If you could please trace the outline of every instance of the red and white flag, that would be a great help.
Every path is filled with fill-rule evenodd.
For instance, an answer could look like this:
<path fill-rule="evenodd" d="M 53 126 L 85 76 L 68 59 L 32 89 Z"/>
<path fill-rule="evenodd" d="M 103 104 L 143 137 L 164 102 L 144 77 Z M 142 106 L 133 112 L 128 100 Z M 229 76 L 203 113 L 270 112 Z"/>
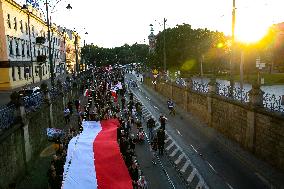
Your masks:
<path fill-rule="evenodd" d="M 63 189 L 132 189 L 132 181 L 120 152 L 119 146 L 117 142 L 117 128 L 119 124 L 118 119 L 111 119 L 99 122 L 91 121 L 87 121 L 83 122 L 83 132 L 69 142 L 66 160 L 64 167 L 64 172 L 62 186 Z"/>

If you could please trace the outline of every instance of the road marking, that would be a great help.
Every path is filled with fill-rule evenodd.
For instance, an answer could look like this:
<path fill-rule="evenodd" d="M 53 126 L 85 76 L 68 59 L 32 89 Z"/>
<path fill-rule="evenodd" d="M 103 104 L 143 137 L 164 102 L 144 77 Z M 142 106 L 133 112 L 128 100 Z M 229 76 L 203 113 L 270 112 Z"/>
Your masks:
<path fill-rule="evenodd" d="M 179 130 L 176 129 L 177 132 L 181 137 L 182 135 Z"/>
<path fill-rule="evenodd" d="M 179 164 L 183 157 L 185 156 L 183 152 L 182 154 L 179 155 L 178 159 L 174 162 L 176 165 Z"/>
<path fill-rule="evenodd" d="M 199 180 L 198 185 L 197 183 L 196 189 L 200 189 L 204 186 L 204 182 L 201 180 Z"/>
<path fill-rule="evenodd" d="M 179 150 L 177 147 L 169 156 L 172 157 L 176 155 Z"/>
<path fill-rule="evenodd" d="M 193 179 L 197 172 L 196 168 L 193 168 L 193 169 L 190 175 L 188 176 L 187 181 L 187 182 L 191 183 Z"/>
<path fill-rule="evenodd" d="M 191 146 L 196 153 L 198 153 L 198 152 L 194 147 L 192 144 Z"/>
<path fill-rule="evenodd" d="M 227 186 L 231 189 L 234 189 L 230 184 L 226 182 Z"/>
<path fill-rule="evenodd" d="M 159 108 L 155 106 L 153 107 L 156 108 L 158 111 L 159 109 Z"/>
<path fill-rule="evenodd" d="M 184 165 L 180 170 L 180 171 L 184 173 L 189 165 L 191 163 L 188 161 L 186 161 Z"/>
<path fill-rule="evenodd" d="M 255 172 L 255 175 L 264 183 L 268 186 L 270 186 L 270 184 L 268 180 L 266 179 L 261 175 L 257 172 Z"/>
<path fill-rule="evenodd" d="M 173 141 L 172 142 L 166 149 L 167 150 L 168 150 L 174 146 L 175 144 Z"/>
<path fill-rule="evenodd" d="M 170 140 L 172 139 L 169 137 L 165 140 L 165 144 L 166 143 Z"/>
<path fill-rule="evenodd" d="M 211 164 L 207 161 L 206 161 L 213 171 L 217 173 L 217 172 Z"/>

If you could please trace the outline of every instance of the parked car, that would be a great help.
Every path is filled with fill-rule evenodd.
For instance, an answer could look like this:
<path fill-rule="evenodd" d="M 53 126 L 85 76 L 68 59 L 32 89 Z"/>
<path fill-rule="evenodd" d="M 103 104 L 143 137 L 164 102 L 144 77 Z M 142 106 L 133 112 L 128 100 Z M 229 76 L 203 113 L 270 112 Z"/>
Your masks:
<path fill-rule="evenodd" d="M 22 97 L 28 97 L 36 95 L 40 93 L 41 91 L 42 90 L 38 87 L 35 87 L 31 89 L 24 89 L 19 91 L 19 95 Z"/>
<path fill-rule="evenodd" d="M 24 89 L 19 91 L 20 96 L 22 99 L 24 103 L 24 105 L 27 111 L 35 111 L 36 108 L 39 107 L 42 101 L 41 89 L 38 87 L 33 87 L 35 88 L 28 89 Z"/>

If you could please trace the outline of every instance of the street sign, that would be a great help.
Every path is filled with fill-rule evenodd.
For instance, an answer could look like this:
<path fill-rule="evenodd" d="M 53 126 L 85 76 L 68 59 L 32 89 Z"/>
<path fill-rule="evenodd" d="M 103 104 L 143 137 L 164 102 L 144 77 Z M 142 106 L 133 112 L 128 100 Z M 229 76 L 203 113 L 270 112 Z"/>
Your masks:
<path fill-rule="evenodd" d="M 152 72 L 153 75 L 157 75 L 158 74 L 158 70 L 157 69 L 153 69 Z"/>

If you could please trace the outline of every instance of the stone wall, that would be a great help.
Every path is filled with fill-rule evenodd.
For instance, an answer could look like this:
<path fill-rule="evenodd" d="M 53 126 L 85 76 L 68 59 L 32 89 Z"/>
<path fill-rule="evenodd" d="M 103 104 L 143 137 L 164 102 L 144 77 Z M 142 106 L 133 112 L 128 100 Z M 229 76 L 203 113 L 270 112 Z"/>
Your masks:
<path fill-rule="evenodd" d="M 214 128 L 227 137 L 237 142 L 245 149 L 252 152 L 258 157 L 279 169 L 284 170 L 284 116 L 279 114 L 267 111 L 263 107 L 259 107 L 258 101 L 251 98 L 250 97 L 251 103 L 243 103 L 215 94 L 215 92 L 201 93 L 185 88 L 179 87 L 174 84 L 157 81 L 157 85 L 156 86 L 152 84 L 150 79 L 145 79 L 144 82 L 147 86 L 155 90 L 167 98 L 172 98 L 178 106 L 189 112 L 193 115 L 197 117 L 203 122 Z"/>
<path fill-rule="evenodd" d="M 0 189 L 6 189 L 9 183 L 16 182 L 23 177 L 27 171 L 29 166 L 32 165 L 34 159 L 38 158 L 42 150 L 49 144 L 47 139 L 46 132 L 46 128 L 53 126 L 57 128 L 64 128 L 65 124 L 63 113 L 64 108 L 64 104 L 67 100 L 67 97 L 63 98 L 64 97 L 59 95 L 51 101 L 47 100 L 42 104 L 40 108 L 35 111 L 25 114 L 25 110 L 24 107 L 20 107 L 21 116 L 21 120 L 11 127 L 11 128 L 0 135 Z M 71 94 L 65 94 L 65 96 L 69 96 L 71 101 Z"/>
<path fill-rule="evenodd" d="M 272 165 L 277 166 L 281 166 L 281 169 L 284 170 L 284 118 L 280 119 L 280 117 L 260 112 L 256 112 L 255 119 L 255 145 L 254 150 L 256 154 L 272 164 Z"/>
<path fill-rule="evenodd" d="M 25 160 L 23 155 L 24 153 L 24 149 L 22 137 L 23 134 L 21 128 L 20 130 L 21 126 L 22 125 L 18 124 L 16 125 L 15 125 L 13 130 L 8 131 L 6 131 L 10 133 L 5 133 L 5 136 L 1 136 L 0 139 L 1 143 L 0 144 L 0 159 L 1 157 L 0 166 L 0 189 L 4 189 L 7 185 L 7 184 L 24 174 L 25 170 Z"/>

